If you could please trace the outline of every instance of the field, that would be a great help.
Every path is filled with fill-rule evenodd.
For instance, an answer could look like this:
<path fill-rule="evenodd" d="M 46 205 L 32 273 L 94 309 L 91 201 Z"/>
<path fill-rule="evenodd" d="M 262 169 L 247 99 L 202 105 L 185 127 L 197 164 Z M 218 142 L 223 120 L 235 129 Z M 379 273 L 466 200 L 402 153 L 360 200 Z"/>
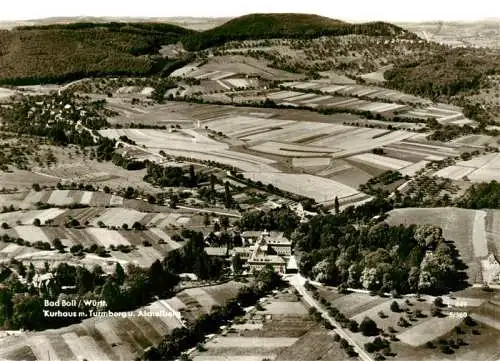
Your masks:
<path fill-rule="evenodd" d="M 411 166 L 413 163 L 388 157 L 375 154 L 367 153 L 357 155 L 347 158 L 349 159 L 365 163 L 372 164 L 378 167 L 382 167 L 384 169 L 399 170 L 403 168 Z"/>
<path fill-rule="evenodd" d="M 58 182 L 74 182 L 79 183 L 84 182 L 104 186 L 106 185 L 112 188 L 126 187 L 133 183 L 135 187 L 149 191 L 154 190 L 154 187 L 142 180 L 145 174 L 145 170 L 128 171 L 109 162 L 98 162 L 93 160 L 78 161 L 74 160 L 63 161 L 54 166 L 42 168 L 35 168 L 34 170 L 39 177 L 46 176 L 52 180 L 48 185 L 54 185 Z M 33 183 L 37 182 L 36 177 L 32 176 L 31 173 L 28 178 Z M 46 184 L 46 182 L 38 182 L 41 184 Z"/>
<path fill-rule="evenodd" d="M 248 75 L 253 76 L 257 73 L 262 78 L 268 80 L 284 80 L 302 78 L 299 75 L 268 67 L 264 62 L 253 58 L 236 55 L 224 56 L 213 58 L 207 63 L 201 66 L 197 64 L 191 64 L 177 70 L 169 76 L 176 77 L 202 79 L 209 79 L 214 81 L 227 80 L 237 75 Z"/>
<path fill-rule="evenodd" d="M 450 240 L 454 242 L 459 252 L 462 259 L 468 266 L 467 272 L 471 283 L 481 283 L 482 276 L 480 260 L 488 255 L 485 219 L 486 215 L 486 211 L 479 211 L 454 208 L 407 208 L 405 209 L 398 209 L 391 211 L 387 222 L 392 225 L 407 224 L 405 225 L 416 224 L 431 224 L 442 228 L 445 239 Z M 461 224 L 461 228 L 456 226 Z"/>
<path fill-rule="evenodd" d="M 332 335 L 309 318 L 306 306 L 290 291 L 284 291 L 260 301 L 263 311 L 258 311 L 252 307 L 247 314 L 239 319 L 221 334 L 209 339 L 204 345 L 205 351 L 195 351 L 189 356 L 196 361 L 222 361 L 226 360 L 243 361 L 261 361 L 266 358 L 275 361 L 333 360 L 344 361 L 350 360 L 347 356 L 333 340 Z"/>
<path fill-rule="evenodd" d="M 271 173 L 247 173 L 243 176 L 257 181 L 258 180 L 266 184 L 272 184 L 281 189 L 315 199 L 319 203 L 331 201 L 337 197 L 340 199 L 359 194 L 360 192 L 352 188 L 331 180 L 311 175 L 303 174 Z"/>
<path fill-rule="evenodd" d="M 391 351 L 396 354 L 393 359 L 406 361 L 429 360 L 435 361 L 442 360 L 453 360 L 466 361 L 475 360 L 475 353 L 482 356 L 482 360 L 498 360 L 499 331 L 491 326 L 496 316 L 492 316 L 495 309 L 490 301 L 485 307 L 484 300 L 478 297 L 484 297 L 484 293 L 480 296 L 474 296 L 474 298 L 460 297 L 442 297 L 445 303 L 451 305 L 461 305 L 443 309 L 445 316 L 440 318 L 431 316 L 432 303 L 434 298 L 430 296 L 423 296 L 419 299 L 411 296 L 396 299 L 378 297 L 356 292 L 346 295 L 340 294 L 327 287 L 318 287 L 319 294 L 346 316 L 360 323 L 366 316 L 375 321 L 380 331 L 385 333 L 387 338 L 392 334 L 397 337 L 398 341 L 391 341 Z M 454 349 L 454 353 L 449 355 L 442 353 L 439 348 L 440 340 L 456 340 L 458 336 L 467 343 L 458 349 Z M 453 312 L 464 312 L 469 311 L 472 317 L 479 322 L 474 326 L 468 326 L 464 324 L 463 317 L 455 317 Z M 357 343 L 362 345 L 373 340 L 373 337 L 367 337 L 358 332 L 354 333 L 348 330 L 344 329 Z M 402 311 L 394 312 L 389 308 L 393 301 L 398 303 Z M 410 324 L 405 327 L 397 323 L 403 316 Z M 455 329 L 456 325 L 460 327 L 462 333 L 457 336 Z M 430 341 L 436 346 L 430 349 L 426 344 Z M 415 317 L 417 309 L 423 316 Z M 464 303 L 466 308 L 461 308 Z"/>
<path fill-rule="evenodd" d="M 338 84 L 330 82 L 320 81 L 310 81 L 308 82 L 296 82 L 280 84 L 284 88 L 306 90 L 316 90 L 326 94 L 366 98 L 371 99 L 383 100 L 389 102 L 425 104 L 430 102 L 424 99 L 400 92 L 373 86 L 369 86 L 358 84 Z M 397 110 L 397 104 L 393 106 Z M 389 104 L 386 104 L 389 110 Z"/>
<path fill-rule="evenodd" d="M 456 180 L 461 179 L 465 177 L 472 182 L 488 182 L 492 180 L 500 181 L 500 154 L 494 153 L 479 156 L 467 161 L 460 161 L 454 166 L 447 167 L 435 173 L 438 176 L 449 178 Z"/>
<path fill-rule="evenodd" d="M 439 145 L 427 144 L 420 142 L 414 141 L 410 139 L 398 142 L 384 146 L 384 151 L 397 153 L 401 157 L 406 155 L 413 157 L 417 160 L 441 160 L 447 157 L 454 157 L 460 155 L 460 150 L 458 146 L 446 145 Z"/>
<path fill-rule="evenodd" d="M 28 208 L 39 202 L 41 203 L 45 203 L 56 206 L 67 206 L 73 204 L 81 204 L 93 207 L 97 207 L 118 206 L 123 205 L 124 200 L 123 197 L 118 196 L 101 192 L 94 192 L 74 190 L 50 190 L 37 192 L 32 190 L 27 194 L 22 203 L 23 208 Z"/>
<path fill-rule="evenodd" d="M 87 319 L 79 324 L 59 329 L 40 332 L 29 332 L 21 336 L 8 336 L 0 339 L 0 358 L 11 360 L 48 360 L 77 360 L 98 361 L 131 360 L 140 355 L 147 347 L 158 344 L 162 337 L 181 325 L 175 312 L 189 313 L 189 309 L 182 311 L 174 307 L 173 299 L 156 301 L 140 309 L 133 311 L 134 315 L 130 316 L 105 317 L 101 316 Z M 228 299 L 236 294 L 241 284 L 232 282 L 221 285 L 197 289 L 198 293 L 205 298 L 210 297 L 215 305 L 223 305 Z M 198 298 L 194 295 L 193 301 L 198 304 L 203 302 L 203 298 Z M 185 294 L 181 292 L 177 297 Z"/>
<path fill-rule="evenodd" d="M 425 140 L 425 134 L 417 134 L 410 131 L 349 126 L 341 123 L 360 121 L 356 116 L 348 114 L 336 114 L 329 116 L 297 110 L 285 109 L 260 109 L 219 105 L 189 104 L 169 101 L 169 105 L 156 105 L 150 108 L 144 107 L 137 116 L 144 124 L 155 124 L 172 122 L 176 119 L 183 119 L 182 128 L 172 131 L 153 129 L 133 129 L 129 128 L 100 130 L 101 134 L 114 138 L 124 135 L 137 142 L 144 158 L 157 159 L 160 151 L 173 156 L 189 157 L 193 159 L 215 161 L 233 166 L 252 175 L 253 179 L 266 184 L 271 173 L 275 173 L 274 178 L 280 178 L 279 172 L 285 174 L 303 172 L 336 182 L 356 190 L 359 185 L 389 169 L 399 170 L 404 175 L 413 176 L 429 162 L 457 156 L 469 147 L 458 143 L 430 143 Z M 288 98 L 300 96 L 303 101 L 310 101 L 315 94 L 307 93 L 306 99 L 300 94 L 291 90 L 280 90 L 275 96 Z M 328 194 L 318 195 L 311 191 L 302 191 L 301 195 L 314 197 L 325 201 L 332 196 Z M 376 148 L 382 148 L 385 154 L 379 156 L 370 153 Z M 292 186 L 296 190 L 305 189 L 306 183 Z M 122 104 L 123 109 L 134 109 L 130 105 Z M 127 119 L 135 122 L 136 115 L 130 115 Z M 386 97 L 399 96 L 387 91 Z M 112 98 L 112 104 L 119 104 L 118 99 Z M 346 203 L 352 202 L 343 194 Z M 344 85 L 343 91 L 353 85 Z M 365 94 L 359 88 L 356 93 Z M 119 120 L 120 124 L 125 125 L 124 120 Z M 350 194 L 355 196 L 351 189 Z"/>
<path fill-rule="evenodd" d="M 276 171 L 269 165 L 275 161 L 266 158 L 253 156 L 238 152 L 229 150 L 229 145 L 215 141 L 200 133 L 192 132 L 188 134 L 184 133 L 180 136 L 175 133 L 169 133 L 165 131 L 157 130 L 121 129 L 119 130 L 108 130 L 100 131 L 102 135 L 110 137 L 117 138 L 121 135 L 125 135 L 139 144 L 144 145 L 151 151 L 156 154 L 161 150 L 168 154 L 175 156 L 180 156 L 203 160 L 210 160 L 231 165 L 241 169 L 252 171 L 259 170 L 266 170 Z M 196 137 L 192 135 L 196 133 Z"/>

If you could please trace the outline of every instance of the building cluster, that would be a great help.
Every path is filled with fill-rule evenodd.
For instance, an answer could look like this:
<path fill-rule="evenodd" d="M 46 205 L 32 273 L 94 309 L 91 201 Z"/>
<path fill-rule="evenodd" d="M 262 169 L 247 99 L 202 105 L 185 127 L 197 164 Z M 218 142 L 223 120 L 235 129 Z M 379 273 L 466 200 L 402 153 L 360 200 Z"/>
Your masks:
<path fill-rule="evenodd" d="M 246 270 L 251 273 L 258 271 L 269 265 L 277 272 L 281 274 L 290 273 L 296 273 L 298 269 L 296 260 L 293 254 L 292 242 L 288 238 L 284 237 L 283 232 L 251 231 L 246 231 L 241 234 L 242 242 L 242 246 L 229 249 L 225 247 L 207 247 L 205 250 L 209 256 L 222 257 L 229 260 L 238 255 L 244 263 Z"/>

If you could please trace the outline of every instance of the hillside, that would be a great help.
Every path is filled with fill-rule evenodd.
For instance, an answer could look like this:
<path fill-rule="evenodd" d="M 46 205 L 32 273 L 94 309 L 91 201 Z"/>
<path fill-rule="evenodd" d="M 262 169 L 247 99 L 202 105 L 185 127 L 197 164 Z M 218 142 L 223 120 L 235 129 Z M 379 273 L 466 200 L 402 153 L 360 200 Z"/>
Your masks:
<path fill-rule="evenodd" d="M 89 75 L 146 75 L 159 72 L 172 61 L 161 57 L 159 51 L 161 45 L 174 43 L 192 31 L 177 26 L 166 24 L 128 23 L 108 23 L 104 24 L 78 23 L 77 24 L 19 27 L 11 31 L 0 31 L 0 78 L 2 83 L 19 84 L 41 83 L 65 81 Z"/>
<path fill-rule="evenodd" d="M 393 38 L 414 38 L 416 36 L 399 27 L 387 23 L 379 22 L 360 24 L 353 24 L 316 15 L 300 14 L 250 14 L 229 21 L 217 27 L 200 32 L 165 23 L 146 23 L 142 22 L 128 23 L 121 22 L 93 23 L 89 22 L 27 26 L 23 26 L 8 30 L 0 31 L 0 83 L 16 85 L 63 82 L 89 76 L 123 75 L 146 76 L 160 73 L 165 69 L 176 68 L 178 59 L 169 59 L 160 55 L 159 51 L 161 46 L 181 42 L 188 51 L 196 51 L 224 44 L 230 41 L 269 39 L 292 39 L 307 40 L 324 36 L 359 34 L 371 36 L 385 36 Z"/>
<path fill-rule="evenodd" d="M 431 56 L 424 60 L 406 64 L 401 64 L 385 74 L 387 80 L 389 80 L 389 84 L 400 88 L 404 91 L 434 98 L 443 95 L 451 96 L 472 89 L 476 89 L 481 86 L 482 79 L 487 75 L 491 75 L 500 70 L 500 62 L 497 54 L 483 54 L 469 50 L 455 49 L 441 54 Z"/>
<path fill-rule="evenodd" d="M 183 39 L 184 46 L 189 50 L 201 50 L 209 47 L 221 45 L 229 41 L 240 40 L 252 40 L 278 38 L 299 38 L 303 39 L 316 38 L 321 36 L 334 35 L 363 34 L 377 36 L 388 36 L 405 35 L 410 34 L 401 28 L 387 23 L 378 22 L 359 24 L 351 24 L 338 20 L 316 15 L 291 13 L 287 14 L 250 14 L 233 19 L 220 26 L 195 34 L 191 34 Z"/>
<path fill-rule="evenodd" d="M 500 94 L 500 88 L 498 82 L 498 74 L 500 74 L 500 58 L 497 50 L 468 49 L 444 49 L 435 53 L 429 53 L 427 57 L 421 57 L 416 60 L 397 63 L 392 70 L 385 72 L 386 86 L 405 92 L 443 102 L 455 104 L 464 107 L 464 114 L 469 118 L 485 124 L 491 123 L 498 113 L 499 109 L 497 98 Z"/>

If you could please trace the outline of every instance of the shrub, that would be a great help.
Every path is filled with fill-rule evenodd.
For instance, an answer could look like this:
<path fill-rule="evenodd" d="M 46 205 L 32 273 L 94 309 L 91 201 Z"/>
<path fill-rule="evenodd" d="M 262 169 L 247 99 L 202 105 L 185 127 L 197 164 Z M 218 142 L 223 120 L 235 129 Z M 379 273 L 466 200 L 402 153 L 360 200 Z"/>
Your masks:
<path fill-rule="evenodd" d="M 399 306 L 398 302 L 394 301 L 393 301 L 390 306 L 391 311 L 394 312 L 398 313 L 401 312 L 400 306 Z"/>
<path fill-rule="evenodd" d="M 379 331 L 377 326 L 375 322 L 371 319 L 369 317 L 365 317 L 359 326 L 359 330 L 361 331 L 364 336 L 374 336 L 378 335 Z"/>
<path fill-rule="evenodd" d="M 441 308 L 445 306 L 445 305 L 441 297 L 436 297 L 433 303 L 435 306 Z"/>
<path fill-rule="evenodd" d="M 350 320 L 348 325 L 348 329 L 352 332 L 358 332 L 359 330 L 359 326 L 356 320 Z"/>
<path fill-rule="evenodd" d="M 374 353 L 376 351 L 376 347 L 372 344 L 374 343 L 369 342 L 364 344 L 364 349 L 369 353 Z"/>

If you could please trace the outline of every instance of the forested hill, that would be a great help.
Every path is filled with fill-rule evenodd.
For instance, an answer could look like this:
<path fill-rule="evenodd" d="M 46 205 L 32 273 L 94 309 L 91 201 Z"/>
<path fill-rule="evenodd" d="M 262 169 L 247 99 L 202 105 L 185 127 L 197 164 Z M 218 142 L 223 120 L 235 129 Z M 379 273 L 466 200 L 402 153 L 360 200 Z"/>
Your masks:
<path fill-rule="evenodd" d="M 222 25 L 206 31 L 198 32 L 173 25 L 162 23 L 81 23 L 18 27 L 10 31 L 0 31 L 0 83 L 14 85 L 63 82 L 89 76 L 121 75 L 144 76 L 162 73 L 182 65 L 179 59 L 165 59 L 159 53 L 160 46 L 181 42 L 188 51 L 195 51 L 237 40 L 275 38 L 301 38 L 305 39 L 328 35 L 339 35 L 356 34 L 413 37 L 414 35 L 396 26 L 380 22 L 361 24 L 352 24 L 316 15 L 298 14 L 252 14 L 230 20 Z"/>
<path fill-rule="evenodd" d="M 10 84 L 32 84 L 52 82 L 63 82 L 87 76 L 108 75 L 147 75 L 159 73 L 173 61 L 162 58 L 159 53 L 160 45 L 176 43 L 183 37 L 193 33 L 193 31 L 169 24 L 123 23 L 94 24 L 90 23 L 74 23 L 76 24 L 54 25 L 15 28 L 11 31 L 0 31 L 0 82 Z"/>
<path fill-rule="evenodd" d="M 412 38 L 416 36 L 397 26 L 382 22 L 375 22 L 360 24 L 351 24 L 342 21 L 316 15 L 291 13 L 285 14 L 269 13 L 271 14 L 250 14 L 233 19 L 215 28 L 189 35 L 183 39 L 184 46 L 189 50 L 200 50 L 214 46 L 218 46 L 230 41 L 239 40 L 251 40 L 277 38 L 316 38 L 322 36 L 361 34 L 375 36 L 406 36 Z"/>

